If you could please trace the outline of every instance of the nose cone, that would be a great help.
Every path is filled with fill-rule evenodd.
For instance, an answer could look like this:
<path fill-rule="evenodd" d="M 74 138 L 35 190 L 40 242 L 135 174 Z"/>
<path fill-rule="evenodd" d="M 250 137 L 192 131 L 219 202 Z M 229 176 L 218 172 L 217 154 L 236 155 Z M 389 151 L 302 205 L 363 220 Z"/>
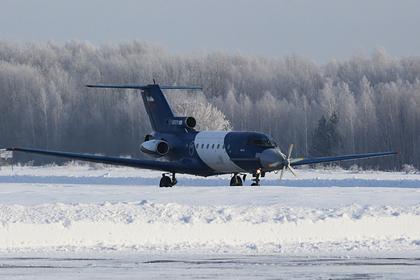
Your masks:
<path fill-rule="evenodd" d="M 271 169 L 269 168 L 274 169 L 278 168 L 283 161 L 284 159 L 282 155 L 278 149 L 270 148 L 265 150 L 260 154 L 260 161 L 264 168 Z"/>

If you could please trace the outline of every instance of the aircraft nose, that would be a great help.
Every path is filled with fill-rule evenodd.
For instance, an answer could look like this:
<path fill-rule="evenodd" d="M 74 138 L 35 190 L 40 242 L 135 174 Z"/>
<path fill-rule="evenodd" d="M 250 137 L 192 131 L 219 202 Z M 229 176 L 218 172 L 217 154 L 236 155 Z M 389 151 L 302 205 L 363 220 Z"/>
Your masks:
<path fill-rule="evenodd" d="M 278 149 L 271 148 L 264 150 L 260 155 L 260 161 L 264 168 L 273 168 L 278 166 L 282 163 L 284 159 L 282 155 Z"/>

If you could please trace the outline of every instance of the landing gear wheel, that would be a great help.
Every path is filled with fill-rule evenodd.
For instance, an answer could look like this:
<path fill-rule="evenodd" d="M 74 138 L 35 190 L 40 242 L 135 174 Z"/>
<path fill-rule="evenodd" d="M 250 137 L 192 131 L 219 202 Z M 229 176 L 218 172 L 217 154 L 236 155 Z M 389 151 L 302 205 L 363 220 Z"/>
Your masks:
<path fill-rule="evenodd" d="M 260 184 L 259 183 L 255 183 L 255 182 L 250 185 L 252 186 L 260 186 Z"/>
<path fill-rule="evenodd" d="M 159 187 L 172 187 L 173 185 L 171 178 L 165 175 L 163 175 L 160 181 Z"/>
<path fill-rule="evenodd" d="M 230 186 L 242 186 L 243 184 L 242 180 L 240 176 L 235 174 L 231 179 L 230 182 Z"/>

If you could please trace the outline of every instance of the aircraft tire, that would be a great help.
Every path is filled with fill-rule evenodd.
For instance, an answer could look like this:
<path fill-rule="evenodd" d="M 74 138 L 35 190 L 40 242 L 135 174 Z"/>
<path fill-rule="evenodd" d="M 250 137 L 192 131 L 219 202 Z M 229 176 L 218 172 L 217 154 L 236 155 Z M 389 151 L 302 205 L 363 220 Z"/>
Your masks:
<path fill-rule="evenodd" d="M 237 175 L 236 175 L 232 177 L 230 181 L 230 186 L 242 186 L 243 184 L 241 177 Z"/>
<path fill-rule="evenodd" d="M 161 180 L 160 181 L 159 187 L 171 187 L 173 186 L 171 178 L 167 176 L 162 176 Z"/>

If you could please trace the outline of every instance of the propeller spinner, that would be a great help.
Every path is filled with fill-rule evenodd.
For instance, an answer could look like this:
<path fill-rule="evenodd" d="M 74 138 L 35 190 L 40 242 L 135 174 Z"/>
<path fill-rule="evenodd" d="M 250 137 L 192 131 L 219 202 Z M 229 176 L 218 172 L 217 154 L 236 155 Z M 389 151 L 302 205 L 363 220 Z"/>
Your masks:
<path fill-rule="evenodd" d="M 291 165 L 292 161 L 297 159 L 291 159 L 291 155 L 293 150 L 293 144 L 291 144 L 288 149 L 287 156 L 281 152 L 278 148 L 272 148 L 264 150 L 260 155 L 259 158 L 263 166 L 268 169 L 273 171 L 281 169 L 280 178 L 281 180 L 287 168 L 294 176 L 298 176 L 295 171 Z"/>

